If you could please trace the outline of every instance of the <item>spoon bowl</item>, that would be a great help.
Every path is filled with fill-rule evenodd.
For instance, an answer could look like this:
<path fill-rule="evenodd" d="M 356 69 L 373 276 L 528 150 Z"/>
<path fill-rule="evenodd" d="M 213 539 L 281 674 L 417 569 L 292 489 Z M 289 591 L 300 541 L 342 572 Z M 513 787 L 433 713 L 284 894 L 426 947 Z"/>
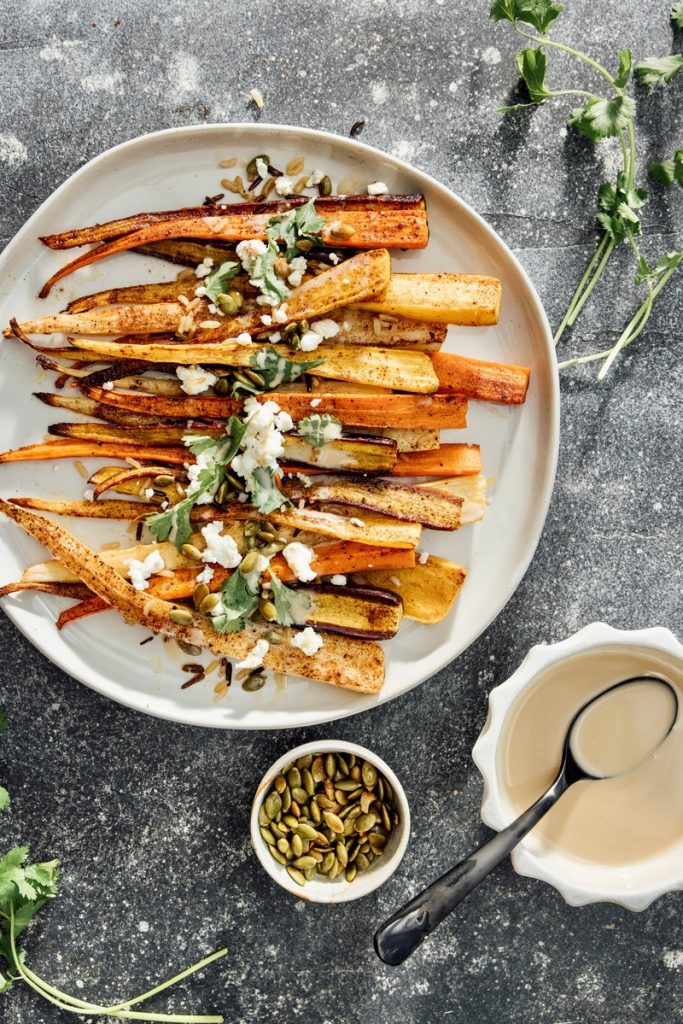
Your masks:
<path fill-rule="evenodd" d="M 512 823 L 434 882 L 391 916 L 375 933 L 374 942 L 376 953 L 387 964 L 395 966 L 403 962 L 441 922 L 514 848 L 555 804 L 571 785 L 580 781 L 601 781 L 631 771 L 658 750 L 673 728 L 679 712 L 678 694 L 669 682 L 661 676 L 648 674 L 628 678 L 610 686 L 586 702 L 575 714 L 566 731 L 558 773 L 548 789 Z M 646 706 L 651 699 L 656 706 L 647 716 L 642 716 L 643 698 Z M 603 751 L 600 745 L 600 729 L 603 733 Z"/>

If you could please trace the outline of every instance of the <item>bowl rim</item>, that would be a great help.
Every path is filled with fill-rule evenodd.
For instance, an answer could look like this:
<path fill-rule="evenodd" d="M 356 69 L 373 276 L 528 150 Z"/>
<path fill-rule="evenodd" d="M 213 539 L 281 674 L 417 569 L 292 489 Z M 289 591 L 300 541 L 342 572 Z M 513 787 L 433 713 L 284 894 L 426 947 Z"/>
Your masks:
<path fill-rule="evenodd" d="M 255 791 L 251 806 L 250 823 L 251 846 L 260 863 L 272 880 L 297 898 L 310 902 L 334 904 L 356 900 L 373 892 L 388 880 L 398 867 L 404 855 L 410 835 L 411 823 L 409 804 L 403 787 L 395 773 L 383 759 L 367 748 L 350 741 L 328 739 L 307 742 L 290 749 L 277 759 L 263 775 Z M 390 857 L 374 865 L 364 874 L 350 883 L 340 881 L 337 887 L 330 885 L 330 893 L 327 897 L 297 884 L 289 875 L 283 866 L 277 863 L 266 851 L 266 845 L 260 834 L 258 811 L 266 790 L 285 765 L 301 756 L 311 753 L 324 753 L 337 751 L 355 755 L 371 762 L 389 780 L 397 801 L 399 814 L 398 842 Z"/>
<path fill-rule="evenodd" d="M 683 671 L 683 646 L 669 629 L 660 626 L 637 630 L 621 630 L 602 622 L 593 622 L 561 642 L 550 644 L 540 644 L 532 647 L 516 671 L 489 694 L 487 720 L 473 748 L 472 758 L 483 779 L 484 787 L 481 806 L 481 819 L 488 826 L 498 831 L 509 824 L 513 815 L 512 807 L 499 782 L 496 767 L 496 753 L 504 726 L 513 707 L 523 692 L 531 686 L 546 669 L 567 657 L 611 647 L 634 647 L 664 653 L 679 661 Z M 561 873 L 562 852 L 555 858 L 546 856 L 542 850 L 532 851 L 522 841 L 511 854 L 512 865 L 518 874 L 547 882 L 555 888 L 569 905 L 578 906 L 598 902 L 612 902 L 634 911 L 642 911 L 662 894 L 683 889 L 683 858 L 679 871 L 674 873 L 669 869 L 649 884 L 639 883 L 636 889 L 618 869 L 612 870 L 610 878 L 588 879 L 580 884 Z M 578 863 L 578 859 L 566 854 L 567 861 Z"/>

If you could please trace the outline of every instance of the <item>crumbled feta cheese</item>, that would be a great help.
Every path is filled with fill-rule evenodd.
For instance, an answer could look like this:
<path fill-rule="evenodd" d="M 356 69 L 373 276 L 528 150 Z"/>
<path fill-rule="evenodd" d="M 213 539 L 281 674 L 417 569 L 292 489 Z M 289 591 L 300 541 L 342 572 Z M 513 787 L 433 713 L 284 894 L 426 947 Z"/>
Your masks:
<path fill-rule="evenodd" d="M 83 496 L 86 501 L 94 501 L 94 490 L 90 488 L 86 488 L 83 493 Z"/>
<path fill-rule="evenodd" d="M 194 293 L 195 297 L 204 297 L 207 293 L 207 287 L 200 285 L 195 288 Z"/>
<path fill-rule="evenodd" d="M 312 481 L 309 476 L 303 473 L 296 473 L 295 475 L 303 486 L 308 488 L 308 487 L 312 486 Z"/>
<path fill-rule="evenodd" d="M 314 549 L 298 541 L 293 541 L 284 548 L 282 553 L 290 568 L 294 573 L 297 579 L 302 582 L 309 582 L 316 578 L 317 574 L 310 566 L 315 554 Z"/>
<path fill-rule="evenodd" d="M 164 499 L 161 504 L 161 506 L 160 506 L 162 510 L 166 510 L 169 506 L 169 501 L 166 499 Z"/>
<path fill-rule="evenodd" d="M 249 334 L 249 331 L 242 331 L 242 333 L 237 335 L 237 337 L 231 339 L 238 345 L 251 345 L 251 334 Z"/>
<path fill-rule="evenodd" d="M 388 187 L 384 182 L 380 181 L 376 181 L 367 185 L 367 191 L 368 195 L 375 196 L 388 193 Z"/>
<path fill-rule="evenodd" d="M 285 176 L 281 176 L 275 179 L 275 190 L 278 195 L 285 196 L 292 193 L 293 185 L 292 179 Z"/>
<path fill-rule="evenodd" d="M 422 565 L 426 564 L 430 556 L 428 552 L 424 551 L 420 551 L 418 554 L 418 562 Z"/>
<path fill-rule="evenodd" d="M 274 331 L 269 336 L 269 340 L 274 343 L 280 342 L 281 338 L 281 331 Z"/>
<path fill-rule="evenodd" d="M 196 582 L 199 583 L 209 584 L 213 579 L 215 571 L 211 565 L 207 565 L 196 575 Z"/>
<path fill-rule="evenodd" d="M 181 388 L 187 395 L 196 395 L 205 391 L 216 383 L 217 379 L 215 375 L 199 366 L 195 365 L 191 365 L 187 367 L 183 366 L 177 366 L 176 371 L 177 376 L 181 381 Z"/>
<path fill-rule="evenodd" d="M 299 349 L 306 352 L 315 350 L 321 343 L 323 339 L 320 334 L 312 330 L 310 330 L 301 336 Z"/>
<path fill-rule="evenodd" d="M 310 406 L 313 408 L 317 408 L 321 403 L 322 402 L 322 398 L 313 398 L 310 402 Z"/>
<path fill-rule="evenodd" d="M 248 239 L 240 242 L 236 247 L 236 254 L 242 264 L 243 269 L 249 273 L 253 263 L 257 257 L 262 255 L 267 251 L 267 247 L 264 242 L 258 239 Z"/>
<path fill-rule="evenodd" d="M 365 525 L 364 521 L 356 517 L 352 517 L 348 520 L 351 524 L 360 528 L 364 527 Z"/>
<path fill-rule="evenodd" d="M 314 169 L 307 179 L 306 183 L 306 187 L 309 188 L 313 187 L 319 184 L 325 176 L 325 172 L 319 169 Z"/>
<path fill-rule="evenodd" d="M 209 303 L 208 306 L 209 312 L 213 314 L 217 314 L 219 312 L 215 304 L 213 303 Z"/>
<path fill-rule="evenodd" d="M 279 472 L 277 461 L 284 453 L 283 433 L 293 429 L 293 422 L 290 415 L 280 409 L 276 402 L 269 400 L 261 404 L 251 396 L 244 402 L 244 411 L 246 415 L 246 428 L 241 443 L 242 451 L 232 459 L 231 468 L 249 484 L 250 480 L 255 469 L 261 467 Z"/>
<path fill-rule="evenodd" d="M 325 424 L 323 431 L 323 443 L 327 444 L 339 439 L 342 435 L 342 424 L 334 419 Z"/>
<path fill-rule="evenodd" d="M 273 322 L 272 316 L 268 314 L 265 314 L 260 317 L 261 322 L 266 326 L 271 326 Z"/>
<path fill-rule="evenodd" d="M 286 322 L 288 317 L 287 307 L 285 303 L 282 303 L 281 305 L 273 310 L 273 322 L 282 324 Z"/>
<path fill-rule="evenodd" d="M 294 287 L 298 287 L 301 283 L 302 279 L 307 267 L 307 260 L 302 256 L 297 256 L 292 259 L 289 264 L 290 272 L 287 279 L 288 283 Z"/>
<path fill-rule="evenodd" d="M 263 179 L 267 178 L 269 173 L 268 170 L 268 165 L 260 156 L 256 161 L 256 169 L 257 175 Z"/>
<path fill-rule="evenodd" d="M 264 99 L 261 90 L 257 88 L 252 88 L 249 94 L 251 99 L 257 107 L 258 109 L 262 109 L 264 105 Z"/>
<path fill-rule="evenodd" d="M 254 669 L 259 667 L 263 664 L 263 660 L 268 651 L 270 645 L 268 641 L 264 639 L 259 639 L 250 652 L 244 659 L 236 663 L 235 668 L 238 671 L 248 669 Z"/>
<path fill-rule="evenodd" d="M 287 279 L 287 283 L 293 287 L 298 287 L 302 282 L 302 275 L 300 271 L 295 271 L 288 275 Z"/>
<path fill-rule="evenodd" d="M 323 645 L 323 639 L 312 627 L 308 627 L 295 635 L 291 641 L 292 646 L 296 647 L 308 656 L 314 655 Z"/>
<path fill-rule="evenodd" d="M 188 334 L 192 331 L 194 324 L 193 318 L 191 314 L 185 314 L 179 320 L 177 329 L 177 333 L 181 335 Z"/>
<path fill-rule="evenodd" d="M 195 269 L 195 276 L 201 280 L 210 274 L 213 266 L 213 261 L 210 257 L 206 257 Z"/>
<path fill-rule="evenodd" d="M 330 252 L 328 257 L 330 262 L 334 265 L 336 265 L 340 262 L 340 258 L 338 254 L 334 252 Z"/>
<path fill-rule="evenodd" d="M 330 318 L 321 319 L 311 323 L 311 330 L 320 335 L 321 338 L 325 339 L 334 337 L 338 334 L 340 329 L 338 324 Z"/>
<path fill-rule="evenodd" d="M 102 385 L 103 390 L 104 390 L 108 391 L 113 390 L 114 385 L 112 381 L 105 381 Z"/>
<path fill-rule="evenodd" d="M 229 535 L 222 536 L 223 522 L 220 520 L 211 522 L 202 528 L 201 532 L 206 544 L 205 548 L 202 554 L 202 561 L 206 563 L 214 563 L 226 568 L 235 568 L 241 561 L 241 556 L 233 537 Z"/>
<path fill-rule="evenodd" d="M 154 495 L 154 489 L 150 487 L 150 488 L 145 489 L 144 494 L 145 498 L 151 499 Z"/>
<path fill-rule="evenodd" d="M 243 504 L 247 503 L 249 496 L 246 492 L 239 492 L 237 498 L 238 501 Z"/>
<path fill-rule="evenodd" d="M 164 561 L 159 551 L 155 549 L 149 553 L 143 561 L 136 559 L 125 560 L 124 564 L 127 565 L 129 570 L 128 574 L 131 583 L 136 590 L 141 591 L 148 589 L 148 580 L 151 575 L 164 569 L 165 565 Z"/>
<path fill-rule="evenodd" d="M 336 574 L 331 577 L 330 581 L 333 585 L 338 586 L 342 586 L 346 585 L 347 581 L 346 575 L 340 574 Z"/>

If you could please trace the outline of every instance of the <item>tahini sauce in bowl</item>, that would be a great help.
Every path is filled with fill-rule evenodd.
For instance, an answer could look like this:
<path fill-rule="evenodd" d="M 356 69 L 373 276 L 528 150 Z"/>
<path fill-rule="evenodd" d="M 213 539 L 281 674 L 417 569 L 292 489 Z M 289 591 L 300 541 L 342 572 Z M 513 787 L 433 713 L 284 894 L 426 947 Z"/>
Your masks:
<path fill-rule="evenodd" d="M 564 737 L 571 720 L 582 705 L 610 685 L 636 675 L 658 674 L 666 678 L 676 690 L 680 707 L 677 721 L 659 749 L 625 776 L 598 781 L 576 783 L 536 827 L 533 835 L 545 845 L 584 861 L 607 866 L 626 866 L 655 856 L 683 840 L 683 670 L 677 662 L 653 653 L 612 647 L 601 653 L 594 651 L 575 654 L 545 669 L 512 705 L 502 729 L 496 758 L 496 771 L 500 785 L 517 814 L 534 802 L 553 780 L 558 769 Z M 639 713 L 632 703 L 621 711 L 628 717 L 621 724 L 621 744 L 600 756 L 621 759 L 627 756 L 628 730 L 634 747 L 643 739 L 645 733 L 660 728 L 659 717 L 667 711 L 657 700 L 649 704 L 646 685 L 638 695 L 642 703 Z M 597 757 L 599 742 L 595 733 L 583 739 Z"/>

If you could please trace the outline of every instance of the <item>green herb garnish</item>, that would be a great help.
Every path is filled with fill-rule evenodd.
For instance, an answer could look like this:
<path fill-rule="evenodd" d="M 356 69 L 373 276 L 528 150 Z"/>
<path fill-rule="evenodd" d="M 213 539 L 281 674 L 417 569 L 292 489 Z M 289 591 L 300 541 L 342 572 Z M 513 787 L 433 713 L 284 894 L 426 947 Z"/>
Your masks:
<path fill-rule="evenodd" d="M 26 964 L 25 950 L 17 946 L 17 940 L 33 918 L 47 902 L 57 896 L 57 860 L 27 865 L 28 847 L 19 846 L 11 849 L 0 859 L 0 958 L 6 963 L 6 973 L 0 973 L 0 994 L 7 992 L 16 981 L 22 981 L 36 993 L 59 1009 L 83 1016 L 105 1016 L 128 1020 L 132 1019 L 187 1024 L 222 1024 L 223 1017 L 219 1015 L 205 1015 L 150 1013 L 131 1009 L 225 955 L 226 949 L 219 950 L 167 981 L 138 996 L 117 1004 L 104 1006 L 73 997 L 61 991 L 39 977 Z"/>
<path fill-rule="evenodd" d="M 315 448 L 320 448 L 327 443 L 340 438 L 342 431 L 342 422 L 335 416 L 328 413 L 320 414 L 316 413 L 302 419 L 297 426 L 297 430 L 304 440 Z"/>
<path fill-rule="evenodd" d="M 225 261 L 203 279 L 202 284 L 205 289 L 205 295 L 215 303 L 220 294 L 225 293 L 227 283 L 240 272 L 240 266 L 237 262 L 231 261 Z"/>
<path fill-rule="evenodd" d="M 179 550 L 192 536 L 191 518 L 192 509 L 203 499 L 213 498 L 226 477 L 225 471 L 238 450 L 247 426 L 237 417 L 233 416 L 228 420 L 224 435 L 217 439 L 202 435 L 184 435 L 183 442 L 197 458 L 194 477 L 190 485 L 191 493 L 170 508 L 147 518 L 146 524 L 154 537 L 161 542 L 170 539 Z"/>
<path fill-rule="evenodd" d="M 283 584 L 277 575 L 271 571 L 270 575 L 272 587 L 273 601 L 277 614 L 277 621 L 280 625 L 289 626 L 302 623 L 306 617 L 306 613 L 310 608 L 312 603 L 309 595 L 303 591 L 290 588 Z"/>
<path fill-rule="evenodd" d="M 559 368 L 595 360 L 604 362 L 597 377 L 602 380 L 619 352 L 636 338 L 647 324 L 655 299 L 683 259 L 679 250 L 666 254 L 651 270 L 636 241 L 641 231 L 640 210 L 647 198 L 646 190 L 635 185 L 636 158 L 635 101 L 626 91 L 633 63 L 630 50 L 618 51 L 618 70 L 613 74 L 589 56 L 572 47 L 549 38 L 548 31 L 564 8 L 550 0 L 494 0 L 490 8 L 490 18 L 495 21 L 508 20 L 524 39 L 533 44 L 520 51 L 517 58 L 518 69 L 528 89 L 530 102 L 502 109 L 511 110 L 540 104 L 557 97 L 581 97 L 583 105 L 573 111 L 567 124 L 595 143 L 616 136 L 621 146 L 623 166 L 615 181 L 600 187 L 597 219 L 603 233 L 596 250 L 588 264 L 555 335 L 557 345 L 565 330 L 573 325 L 602 274 L 615 247 L 624 240 L 632 248 L 638 268 L 636 281 L 647 286 L 647 296 L 611 349 L 558 363 Z M 609 85 L 609 93 L 606 97 L 584 89 L 554 89 L 546 83 L 547 48 L 559 50 L 585 65 Z M 683 65 L 683 56 L 677 54 L 643 59 L 632 68 L 636 77 L 644 85 L 669 83 Z M 651 166 L 651 176 L 666 185 L 681 178 L 675 159 Z M 683 3 L 676 3 L 670 17 L 679 28 L 683 22 Z"/>
<path fill-rule="evenodd" d="M 257 610 L 259 598 L 259 580 L 256 574 L 244 574 L 237 569 L 222 585 L 221 592 L 222 612 L 211 620 L 213 627 L 217 632 L 224 633 L 238 632 L 244 629 L 246 620 Z"/>
<path fill-rule="evenodd" d="M 251 357 L 250 362 L 253 370 L 257 372 L 264 382 L 262 387 L 236 379 L 233 384 L 232 391 L 233 396 L 238 395 L 240 390 L 254 394 L 263 393 L 298 379 L 311 369 L 322 364 L 325 360 L 297 361 L 291 360 L 281 355 L 272 347 L 265 347 Z"/>
<path fill-rule="evenodd" d="M 650 178 L 655 181 L 668 187 L 675 181 L 683 188 L 683 149 L 678 149 L 673 158 L 659 163 L 654 163 L 650 164 L 648 171 Z"/>
<path fill-rule="evenodd" d="M 285 259 L 290 260 L 300 252 L 298 243 L 303 240 L 316 244 L 320 242 L 320 235 L 326 220 L 318 214 L 314 204 L 313 198 L 304 204 L 285 213 L 275 215 L 268 221 L 267 236 L 275 242 L 282 241 L 286 244 Z"/>

